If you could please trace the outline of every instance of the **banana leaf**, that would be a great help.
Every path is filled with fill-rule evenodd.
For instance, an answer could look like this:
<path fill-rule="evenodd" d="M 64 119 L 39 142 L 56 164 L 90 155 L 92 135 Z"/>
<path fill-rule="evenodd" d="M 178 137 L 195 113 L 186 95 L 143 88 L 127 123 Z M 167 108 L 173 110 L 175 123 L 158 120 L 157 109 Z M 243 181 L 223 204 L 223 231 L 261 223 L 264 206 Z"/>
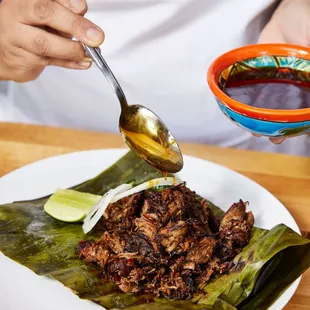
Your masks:
<path fill-rule="evenodd" d="M 95 233 L 85 236 L 79 223 L 65 223 L 54 219 L 44 212 L 43 207 L 49 197 L 44 197 L 36 200 L 16 202 L 0 206 L 0 249 L 4 255 L 34 271 L 38 275 L 51 277 L 57 280 L 70 289 L 81 298 L 90 300 L 108 309 L 146 310 L 205 309 L 227 310 L 234 309 L 265 309 L 272 305 L 291 283 L 295 281 L 310 265 L 310 240 L 304 238 L 283 224 L 278 225 L 269 231 L 253 227 L 251 241 L 234 260 L 236 265 L 228 274 L 219 276 L 204 285 L 203 289 L 204 293 L 196 296 L 191 301 L 174 301 L 152 297 L 147 295 L 137 296 L 120 292 L 114 284 L 102 282 L 97 270 L 81 261 L 77 255 L 77 245 L 80 240 L 97 237 Z M 77 191 L 103 195 L 106 191 L 123 183 L 134 182 L 138 184 L 152 178 L 162 176 L 162 174 L 144 162 L 132 152 L 128 152 L 124 157 L 98 176 L 72 188 Z M 209 202 L 209 206 L 218 216 L 224 214 L 222 210 Z"/>

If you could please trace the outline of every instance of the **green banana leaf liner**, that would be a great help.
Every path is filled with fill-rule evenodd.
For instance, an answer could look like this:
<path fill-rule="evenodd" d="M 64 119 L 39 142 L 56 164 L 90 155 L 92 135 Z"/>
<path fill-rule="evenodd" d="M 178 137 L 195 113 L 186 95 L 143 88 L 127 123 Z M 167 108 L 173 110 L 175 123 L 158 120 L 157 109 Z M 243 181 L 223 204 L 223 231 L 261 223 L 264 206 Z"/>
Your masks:
<path fill-rule="evenodd" d="M 195 296 L 191 301 L 171 301 L 167 299 L 152 298 L 148 296 L 138 296 L 123 293 L 112 283 L 108 284 L 101 282 L 98 272 L 94 267 L 88 266 L 77 257 L 77 242 L 86 238 L 80 224 L 65 223 L 55 220 L 44 212 L 43 207 L 48 197 L 35 200 L 18 202 L 0 206 L 0 249 L 3 254 L 17 262 L 27 267 L 39 275 L 51 277 L 59 281 L 82 299 L 92 300 L 108 309 L 149 310 L 200 309 L 265 309 L 272 305 L 291 283 L 295 281 L 310 265 L 310 240 L 304 238 L 283 224 L 277 225 L 269 231 L 253 227 L 251 241 L 235 259 L 235 267 L 226 275 L 219 276 L 207 283 L 204 288 L 205 294 Z M 73 188 L 79 191 L 103 195 L 106 191 L 123 183 L 133 181 L 137 184 L 163 175 L 129 151 L 119 161 L 95 178 Z M 210 206 L 217 215 L 222 215 L 223 211 L 210 202 Z M 90 239 L 95 235 L 90 235 L 86 237 Z"/>

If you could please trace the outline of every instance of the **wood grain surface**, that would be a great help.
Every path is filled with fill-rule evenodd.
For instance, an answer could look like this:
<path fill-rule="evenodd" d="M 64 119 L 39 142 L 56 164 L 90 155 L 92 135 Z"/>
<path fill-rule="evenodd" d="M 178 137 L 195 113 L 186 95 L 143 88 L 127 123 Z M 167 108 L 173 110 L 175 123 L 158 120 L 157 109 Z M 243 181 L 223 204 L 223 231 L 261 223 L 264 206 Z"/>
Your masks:
<path fill-rule="evenodd" d="M 209 160 L 237 171 L 249 177 L 267 189 L 273 194 L 287 207 L 299 226 L 304 236 L 310 237 L 310 158 L 258 152 L 223 148 L 205 145 L 181 143 L 181 148 L 184 154 L 190 155 Z M 44 158 L 75 151 L 105 148 L 115 148 L 126 147 L 119 135 L 114 134 L 55 128 L 22 124 L 16 124 L 0 123 L 0 177 L 22 166 Z M 310 310 L 310 268 L 303 275 L 300 286 L 285 309 L 290 310 Z"/>

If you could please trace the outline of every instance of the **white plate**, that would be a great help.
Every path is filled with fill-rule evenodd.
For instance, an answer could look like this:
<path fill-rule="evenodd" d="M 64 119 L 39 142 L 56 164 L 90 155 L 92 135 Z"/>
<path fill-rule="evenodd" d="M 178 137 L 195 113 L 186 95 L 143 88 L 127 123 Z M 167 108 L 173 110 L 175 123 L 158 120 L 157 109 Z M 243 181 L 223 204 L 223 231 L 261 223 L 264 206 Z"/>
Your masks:
<path fill-rule="evenodd" d="M 187 186 L 202 196 L 213 202 L 225 210 L 234 202 L 242 199 L 250 202 L 249 208 L 254 213 L 256 226 L 268 229 L 282 222 L 300 234 L 297 224 L 281 202 L 265 189 L 251 180 L 233 171 L 216 164 L 196 158 L 185 156 L 184 160 L 185 164 L 183 169 L 178 176 L 187 182 Z M 58 188 L 65 188 L 75 185 L 95 176 L 108 167 L 123 155 L 128 150 L 113 149 L 109 150 L 98 150 L 74 153 L 50 158 L 25 166 L 4 176 L 0 180 L 0 204 L 18 200 L 33 199 L 52 193 Z M 12 261 L 0 253 L 0 290 L 1 294 L 0 309 L 5 310 L 14 310 L 18 309 L 25 310 L 56 310 L 60 309 L 71 310 L 88 310 L 95 309 L 102 310 L 103 308 L 89 301 L 81 300 L 57 281 L 38 276 L 28 269 Z M 270 309 L 277 310 L 282 309 L 288 302 L 296 290 L 300 280 L 299 278 L 288 288 Z"/>

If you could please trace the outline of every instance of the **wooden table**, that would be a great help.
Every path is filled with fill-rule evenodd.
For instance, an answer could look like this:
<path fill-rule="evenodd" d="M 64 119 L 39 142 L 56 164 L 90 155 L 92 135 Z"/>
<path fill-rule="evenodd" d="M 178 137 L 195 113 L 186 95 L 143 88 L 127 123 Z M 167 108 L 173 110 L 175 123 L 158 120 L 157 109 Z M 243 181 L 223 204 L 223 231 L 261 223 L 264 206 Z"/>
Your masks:
<path fill-rule="evenodd" d="M 280 200 L 289 210 L 297 222 L 304 236 L 310 237 L 310 158 L 281 155 L 222 148 L 210 146 L 182 143 L 181 148 L 184 153 L 209 160 L 237 171 L 249 177 L 266 188 Z M 0 123 L 0 176 L 31 162 L 44 158 L 73 151 L 103 148 L 117 148 L 125 146 L 119 135 L 54 128 L 16 124 Z M 285 309 L 290 310 L 301 310 L 310 309 L 310 268 L 304 275 L 297 291 Z"/>

